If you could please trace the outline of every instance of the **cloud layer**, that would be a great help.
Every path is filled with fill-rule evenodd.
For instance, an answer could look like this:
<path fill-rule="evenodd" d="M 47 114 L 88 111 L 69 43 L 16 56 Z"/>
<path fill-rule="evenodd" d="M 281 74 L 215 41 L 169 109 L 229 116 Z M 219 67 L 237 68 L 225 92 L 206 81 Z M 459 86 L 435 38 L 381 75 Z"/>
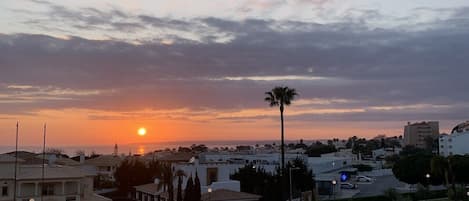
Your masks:
<path fill-rule="evenodd" d="M 28 15 L 44 16 L 24 23 L 37 29 L 57 28 L 70 33 L 68 37 L 57 37 L 41 34 L 0 34 L 0 113 L 5 115 L 20 114 L 34 115 L 37 111 L 74 109 L 102 111 L 102 114 L 89 114 L 90 119 L 111 119 L 168 117 L 196 121 L 238 121 L 277 117 L 275 111 L 269 110 L 263 101 L 263 93 L 276 85 L 287 85 L 299 90 L 300 98 L 287 114 L 295 121 L 368 121 L 449 120 L 465 120 L 469 111 L 469 96 L 467 92 L 469 69 L 469 36 L 467 8 L 446 10 L 447 18 L 424 23 L 411 27 L 376 28 L 369 26 L 369 21 L 387 16 L 372 10 L 357 10 L 361 14 L 334 23 L 315 23 L 296 20 L 252 19 L 237 20 L 208 17 L 185 18 L 159 17 L 148 14 L 127 13 L 118 9 L 104 11 L 90 8 L 82 9 L 73 9 L 41 1 L 35 1 L 48 7 L 45 11 L 38 12 L 24 11 Z M 87 34 L 109 32 L 106 41 L 77 36 L 74 30 L 84 30 Z M 54 21 L 59 21 L 68 26 L 59 28 Z M 122 39 L 127 33 L 135 38 Z"/>

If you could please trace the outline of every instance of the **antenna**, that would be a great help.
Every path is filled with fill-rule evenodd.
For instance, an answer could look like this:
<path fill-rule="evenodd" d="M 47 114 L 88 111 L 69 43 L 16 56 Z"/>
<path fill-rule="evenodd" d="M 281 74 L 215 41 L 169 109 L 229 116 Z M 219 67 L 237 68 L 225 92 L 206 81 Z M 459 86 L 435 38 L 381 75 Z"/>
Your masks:
<path fill-rule="evenodd" d="M 42 183 L 41 188 L 42 186 L 41 191 L 41 201 L 43 201 L 44 190 L 45 184 L 44 186 L 45 169 L 45 160 L 46 144 L 46 123 L 44 124 L 43 133 L 43 155 L 42 172 Z"/>
<path fill-rule="evenodd" d="M 17 172 L 18 166 L 17 168 L 18 160 L 18 139 L 19 127 L 19 123 L 17 120 L 16 129 L 16 138 L 15 155 L 15 165 L 14 178 L 15 176 L 14 185 L 14 201 L 16 201 L 17 187 Z"/>

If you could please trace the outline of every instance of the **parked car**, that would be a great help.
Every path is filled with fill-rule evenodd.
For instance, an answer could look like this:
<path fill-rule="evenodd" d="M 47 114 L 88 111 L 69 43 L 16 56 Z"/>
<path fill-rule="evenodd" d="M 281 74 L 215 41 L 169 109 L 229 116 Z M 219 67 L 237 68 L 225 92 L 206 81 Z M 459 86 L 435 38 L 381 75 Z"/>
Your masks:
<path fill-rule="evenodd" d="M 359 182 L 372 182 L 373 180 L 372 178 L 365 176 L 360 175 L 356 177 L 356 181 Z"/>
<path fill-rule="evenodd" d="M 340 185 L 341 190 L 342 189 L 356 189 L 357 187 L 357 185 L 355 184 L 350 183 L 346 182 L 342 183 Z"/>

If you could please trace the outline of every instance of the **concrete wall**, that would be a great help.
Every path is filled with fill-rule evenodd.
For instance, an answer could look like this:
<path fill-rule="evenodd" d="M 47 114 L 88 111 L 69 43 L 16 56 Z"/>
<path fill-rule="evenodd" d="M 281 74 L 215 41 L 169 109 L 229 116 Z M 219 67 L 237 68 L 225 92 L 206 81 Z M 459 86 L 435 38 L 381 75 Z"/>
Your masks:
<path fill-rule="evenodd" d="M 244 164 L 239 164 L 213 163 L 211 164 L 175 164 L 174 166 L 175 170 L 180 170 L 184 171 L 187 176 L 183 180 L 183 184 L 186 184 L 188 178 L 191 174 L 194 180 L 196 171 L 201 182 L 201 186 L 206 186 L 211 185 L 207 181 L 207 168 L 216 168 L 218 173 L 217 176 L 218 177 L 217 181 L 230 181 L 230 175 L 233 174 L 241 168 L 245 166 Z M 257 166 L 262 168 L 269 172 L 274 172 L 277 165 L 261 165 Z M 177 184 L 177 180 L 175 180 L 175 187 Z M 185 187 L 185 185 L 182 186 Z"/>
<path fill-rule="evenodd" d="M 469 146 L 466 145 L 469 141 L 469 132 L 464 132 L 466 133 L 456 133 L 449 135 L 444 135 L 440 136 L 439 143 L 439 154 L 443 156 L 456 155 L 460 155 L 469 154 Z"/>

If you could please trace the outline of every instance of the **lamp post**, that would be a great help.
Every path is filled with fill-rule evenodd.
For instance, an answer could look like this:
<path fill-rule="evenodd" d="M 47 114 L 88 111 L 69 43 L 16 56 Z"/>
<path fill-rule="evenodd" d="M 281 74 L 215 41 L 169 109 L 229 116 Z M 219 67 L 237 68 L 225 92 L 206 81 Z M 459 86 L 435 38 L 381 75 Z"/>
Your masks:
<path fill-rule="evenodd" d="M 332 183 L 333 187 L 332 191 L 333 197 L 334 200 L 335 198 L 335 194 L 334 194 L 336 183 L 337 185 L 337 181 L 335 180 L 333 180 Z"/>
<path fill-rule="evenodd" d="M 430 192 L 429 193 L 430 190 L 430 178 L 431 176 L 428 172 L 425 176 L 427 180 L 427 187 L 428 195 Z"/>
<path fill-rule="evenodd" d="M 292 170 L 298 170 L 301 168 L 295 167 L 289 167 L 289 175 L 290 191 L 290 201 L 292 201 L 292 178 L 291 174 Z"/>
<path fill-rule="evenodd" d="M 428 172 L 425 176 L 427 180 L 428 191 L 430 188 L 430 178 L 431 176 Z"/>
<path fill-rule="evenodd" d="M 209 187 L 207 190 L 209 195 L 208 196 L 209 199 L 208 200 L 210 201 L 211 199 L 212 188 Z"/>

